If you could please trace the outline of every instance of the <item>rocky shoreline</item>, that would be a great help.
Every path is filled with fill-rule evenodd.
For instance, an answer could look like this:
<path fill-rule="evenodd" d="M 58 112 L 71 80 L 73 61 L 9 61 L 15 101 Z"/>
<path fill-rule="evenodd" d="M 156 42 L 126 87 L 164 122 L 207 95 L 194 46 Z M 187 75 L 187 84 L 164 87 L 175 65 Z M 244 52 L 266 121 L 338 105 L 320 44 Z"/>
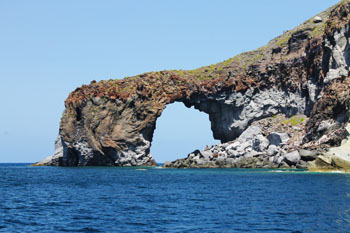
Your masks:
<path fill-rule="evenodd" d="M 226 143 L 222 143 L 212 146 L 208 146 L 201 151 L 197 150 L 189 154 L 187 158 L 181 159 L 171 162 L 165 162 L 162 167 L 169 168 L 291 168 L 308 169 L 308 162 L 313 161 L 322 153 L 320 150 L 305 150 L 300 147 L 303 134 L 303 128 L 308 119 L 304 115 L 287 118 L 283 115 L 276 115 L 276 116 L 264 119 L 256 122 L 242 133 L 237 139 Z"/>
<path fill-rule="evenodd" d="M 166 161 L 168 162 L 163 163 L 162 167 L 167 168 L 254 168 L 277 169 L 275 168 L 284 169 L 309 169 L 308 162 L 315 161 L 318 157 L 322 155 L 322 151 L 312 150 L 306 150 L 302 149 L 293 151 L 288 153 L 284 153 L 280 151 L 273 155 L 276 151 L 280 150 L 270 146 L 267 151 L 262 151 L 262 153 L 258 153 L 257 151 L 251 151 L 255 154 L 253 156 L 251 152 L 237 158 L 229 154 L 229 148 L 233 144 L 222 144 L 220 145 L 215 145 L 210 150 L 205 149 L 201 151 L 197 150 L 189 154 L 187 158 L 176 160 L 172 162 Z M 215 152 L 213 153 L 212 149 L 215 151 L 221 150 L 219 153 Z M 330 168 L 329 170 L 338 170 Z"/>
<path fill-rule="evenodd" d="M 306 116 L 297 116 L 287 119 L 282 115 L 272 117 L 264 119 L 256 122 L 241 134 L 237 139 L 230 142 L 217 144 L 213 146 L 208 146 L 202 150 L 197 150 L 191 153 L 185 158 L 176 160 L 172 162 L 167 161 L 162 166 L 165 168 L 241 168 L 290 169 L 307 169 L 314 172 L 324 172 L 337 171 L 350 172 L 350 124 L 346 127 L 348 138 L 343 140 L 342 145 L 338 147 L 306 149 L 301 143 L 304 136 L 303 126 L 308 122 Z"/>

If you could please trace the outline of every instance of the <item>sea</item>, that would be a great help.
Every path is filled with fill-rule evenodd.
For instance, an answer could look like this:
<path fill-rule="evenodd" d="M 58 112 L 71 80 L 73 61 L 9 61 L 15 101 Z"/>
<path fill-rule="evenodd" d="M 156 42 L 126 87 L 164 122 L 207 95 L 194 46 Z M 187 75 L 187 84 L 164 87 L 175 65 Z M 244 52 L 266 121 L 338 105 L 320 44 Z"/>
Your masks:
<path fill-rule="evenodd" d="M 0 232 L 333 232 L 350 232 L 350 174 L 342 173 L 312 173 L 302 170 L 223 169 L 164 169 L 160 167 L 31 167 L 27 164 L 0 164 Z"/>

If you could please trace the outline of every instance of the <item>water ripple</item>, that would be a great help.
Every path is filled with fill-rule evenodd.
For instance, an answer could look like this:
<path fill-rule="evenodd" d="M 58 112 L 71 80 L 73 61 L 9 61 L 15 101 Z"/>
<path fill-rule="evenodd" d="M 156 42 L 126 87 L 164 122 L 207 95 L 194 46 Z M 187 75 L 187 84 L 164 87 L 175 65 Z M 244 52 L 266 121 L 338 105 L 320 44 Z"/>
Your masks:
<path fill-rule="evenodd" d="M 173 232 L 325 232 L 342 232 L 350 227 L 350 176 L 346 174 L 310 174 L 303 172 L 275 172 L 256 170 L 226 169 L 164 169 L 142 168 L 147 170 L 137 170 L 133 168 L 72 168 L 38 167 L 33 168 L 21 165 L 12 166 L 0 165 L 0 232 Z"/>

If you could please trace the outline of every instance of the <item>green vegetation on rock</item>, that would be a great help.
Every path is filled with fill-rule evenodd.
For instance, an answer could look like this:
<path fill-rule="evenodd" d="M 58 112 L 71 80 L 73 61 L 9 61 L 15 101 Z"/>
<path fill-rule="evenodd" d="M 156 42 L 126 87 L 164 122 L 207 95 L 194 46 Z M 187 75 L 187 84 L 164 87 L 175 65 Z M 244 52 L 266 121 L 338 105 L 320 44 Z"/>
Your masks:
<path fill-rule="evenodd" d="M 289 124 L 293 126 L 296 126 L 302 123 L 303 121 L 304 123 L 305 118 L 300 116 L 292 116 L 292 117 L 281 122 L 287 125 L 289 125 Z"/>

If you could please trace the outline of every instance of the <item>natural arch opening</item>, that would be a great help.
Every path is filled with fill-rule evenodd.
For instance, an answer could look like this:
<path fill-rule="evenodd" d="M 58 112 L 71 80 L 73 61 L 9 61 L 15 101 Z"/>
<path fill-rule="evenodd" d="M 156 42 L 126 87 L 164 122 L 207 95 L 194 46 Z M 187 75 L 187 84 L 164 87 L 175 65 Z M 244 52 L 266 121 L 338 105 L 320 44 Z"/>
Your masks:
<path fill-rule="evenodd" d="M 191 152 L 197 149 L 202 149 L 207 145 L 213 145 L 218 143 L 221 141 L 213 139 L 213 134 L 210 125 L 209 117 L 206 113 L 198 111 L 193 107 L 189 108 L 185 107 L 183 103 L 179 102 L 175 102 L 175 103 L 167 105 L 161 116 L 157 119 L 155 132 L 154 132 L 151 149 L 151 153 L 156 162 L 161 163 L 168 161 L 173 161 L 177 159 L 184 158 Z"/>

